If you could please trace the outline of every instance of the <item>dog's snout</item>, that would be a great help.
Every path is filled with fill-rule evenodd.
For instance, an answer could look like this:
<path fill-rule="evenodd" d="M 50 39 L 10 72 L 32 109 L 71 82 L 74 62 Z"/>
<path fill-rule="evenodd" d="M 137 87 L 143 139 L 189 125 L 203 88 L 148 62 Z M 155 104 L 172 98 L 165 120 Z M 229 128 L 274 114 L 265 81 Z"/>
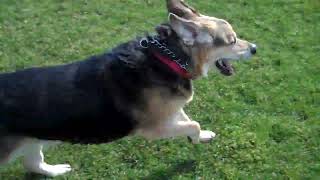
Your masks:
<path fill-rule="evenodd" d="M 250 44 L 250 50 L 251 54 L 256 54 L 257 48 L 258 47 L 254 44 Z"/>

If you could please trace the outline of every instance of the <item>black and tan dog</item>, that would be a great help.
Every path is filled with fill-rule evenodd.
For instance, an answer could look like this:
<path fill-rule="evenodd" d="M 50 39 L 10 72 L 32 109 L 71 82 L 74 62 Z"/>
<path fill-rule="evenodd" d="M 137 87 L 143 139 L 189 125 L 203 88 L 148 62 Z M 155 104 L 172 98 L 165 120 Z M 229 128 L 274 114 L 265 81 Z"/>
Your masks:
<path fill-rule="evenodd" d="M 215 65 L 223 75 L 231 75 L 235 72 L 229 61 L 239 59 L 246 59 L 257 52 L 255 45 L 243 40 L 239 39 L 229 23 L 221 19 L 205 16 L 199 13 L 180 0 L 166 0 L 169 13 L 169 22 L 156 27 L 157 35 L 140 38 L 123 44 L 104 54 L 92 57 L 86 60 L 65 65 L 51 67 L 33 68 L 0 75 L 0 162 L 5 163 L 17 149 L 23 148 L 24 166 L 29 171 L 50 176 L 60 175 L 71 170 L 68 164 L 52 165 L 45 163 L 42 148 L 44 142 L 52 140 L 65 141 L 73 143 L 106 143 L 130 135 L 138 135 L 150 139 L 166 138 L 182 136 L 189 137 L 193 143 L 208 142 L 216 135 L 210 131 L 201 130 L 199 123 L 190 119 L 183 111 L 183 107 L 193 99 L 192 81 L 206 75 L 209 69 Z"/>

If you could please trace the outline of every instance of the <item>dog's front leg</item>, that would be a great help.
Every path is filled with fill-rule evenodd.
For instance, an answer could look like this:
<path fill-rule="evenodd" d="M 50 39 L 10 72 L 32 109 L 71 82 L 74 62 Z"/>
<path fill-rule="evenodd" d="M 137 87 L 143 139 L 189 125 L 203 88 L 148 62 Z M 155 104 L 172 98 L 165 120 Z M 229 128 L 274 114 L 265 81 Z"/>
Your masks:
<path fill-rule="evenodd" d="M 216 134 L 214 132 L 207 130 L 201 130 L 200 125 L 199 125 L 200 133 L 199 132 L 198 136 L 187 136 L 191 139 L 192 143 L 196 143 L 195 144 L 200 142 L 204 143 L 209 142 L 214 138 Z M 179 113 L 181 117 L 179 118 L 181 121 L 185 120 L 183 121 L 188 121 L 192 122 L 185 112 L 184 111 L 182 108 Z M 195 121 L 192 121 L 197 123 L 200 124 L 199 123 Z"/>
<path fill-rule="evenodd" d="M 185 113 L 182 108 L 180 111 L 175 114 L 167 120 L 162 123 L 160 123 L 154 127 L 150 129 L 142 131 L 142 136 L 143 136 L 148 139 L 159 139 L 166 138 L 179 137 L 186 136 L 191 138 L 192 143 L 208 142 L 212 140 L 215 136 L 215 132 L 209 131 L 201 130 L 199 123 L 195 121 L 190 120 L 190 119 Z"/>

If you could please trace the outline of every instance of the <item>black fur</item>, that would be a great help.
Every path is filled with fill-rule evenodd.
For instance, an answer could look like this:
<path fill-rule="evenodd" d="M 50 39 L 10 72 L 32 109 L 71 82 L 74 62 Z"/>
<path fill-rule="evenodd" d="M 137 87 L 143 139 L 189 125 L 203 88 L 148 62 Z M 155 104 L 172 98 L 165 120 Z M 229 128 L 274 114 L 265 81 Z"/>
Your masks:
<path fill-rule="evenodd" d="M 86 60 L 65 65 L 49 67 L 32 68 L 11 73 L 0 74 L 0 130 L 2 134 L 9 135 L 29 136 L 47 140 L 57 140 L 68 141 L 74 143 L 102 143 L 111 141 L 128 135 L 136 128 L 138 120 L 133 118 L 131 111 L 132 108 L 142 106 L 144 102 L 142 90 L 148 87 L 164 86 L 171 89 L 173 93 L 179 93 L 175 88 L 179 85 L 183 84 L 185 88 L 191 90 L 191 81 L 180 77 L 165 66 L 154 59 L 147 49 L 140 48 L 138 39 L 124 44 L 117 47 L 108 53 L 92 57 Z M 170 36 L 165 40 L 173 49 L 177 50 L 181 48 L 176 43 L 177 41 L 176 36 Z"/>

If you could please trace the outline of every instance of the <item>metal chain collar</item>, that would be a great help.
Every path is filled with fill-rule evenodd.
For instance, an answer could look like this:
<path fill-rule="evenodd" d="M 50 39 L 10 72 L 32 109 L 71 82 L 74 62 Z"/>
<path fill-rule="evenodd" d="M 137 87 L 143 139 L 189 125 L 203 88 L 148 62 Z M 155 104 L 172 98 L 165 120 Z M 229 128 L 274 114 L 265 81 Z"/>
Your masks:
<path fill-rule="evenodd" d="M 175 55 L 175 53 L 170 50 L 165 43 L 160 43 L 154 36 L 150 38 L 149 39 L 145 37 L 140 40 L 140 46 L 143 48 L 148 48 L 150 44 L 156 47 L 158 47 L 156 48 L 162 51 L 162 53 L 163 53 L 167 55 L 183 69 L 187 71 L 187 66 L 189 65 L 187 61 L 183 64 L 183 62 L 180 58 Z"/>

